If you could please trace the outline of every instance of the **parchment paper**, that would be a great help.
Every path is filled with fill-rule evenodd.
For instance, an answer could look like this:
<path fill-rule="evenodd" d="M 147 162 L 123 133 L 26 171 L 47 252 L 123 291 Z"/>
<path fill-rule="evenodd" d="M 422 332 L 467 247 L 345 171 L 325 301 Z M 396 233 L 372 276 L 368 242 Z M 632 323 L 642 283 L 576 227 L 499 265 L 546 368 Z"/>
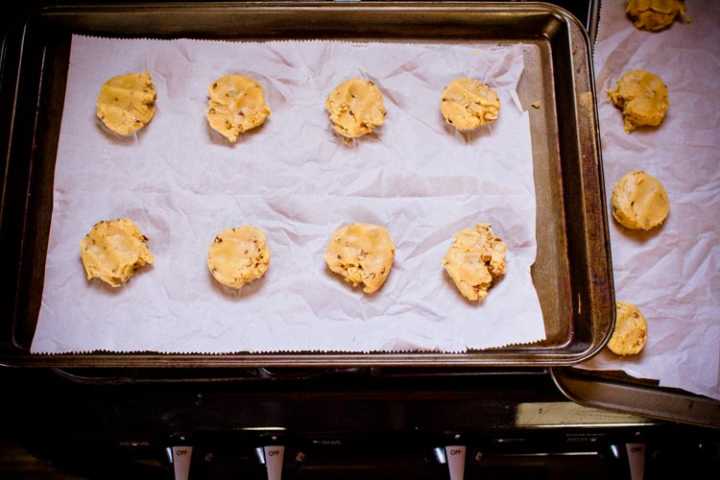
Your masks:
<path fill-rule="evenodd" d="M 210 352 L 320 350 L 350 351 L 435 349 L 449 352 L 543 340 L 544 324 L 529 269 L 535 258 L 535 197 L 528 116 L 513 99 L 523 68 L 523 47 L 299 42 L 260 43 L 102 39 L 74 36 L 55 174 L 54 203 L 41 309 L 32 352 L 109 351 Z M 394 267 L 384 288 L 374 296 L 364 296 L 327 271 L 321 254 L 335 228 L 349 222 L 369 222 L 388 226 L 397 248 Z M 79 242 L 96 221 L 130 216 L 148 237 L 157 263 L 136 275 L 124 288 L 113 290 L 85 280 L 79 256 Z M 455 231 L 482 222 L 490 223 L 509 246 L 507 274 L 481 306 L 466 303 L 443 272 L 441 261 Z M 231 146 L 206 126 L 207 87 L 220 75 L 229 73 L 250 74 L 263 84 L 273 113 L 267 124 Z M 217 231 L 242 224 L 253 224 L 267 231 L 272 257 L 269 273 L 234 297 L 216 286 L 206 268 L 207 249 Z M 102 83 L 113 75 L 146 69 L 152 74 L 158 93 L 156 118 L 136 137 L 125 142 L 105 133 L 94 120 L 95 98 Z M 323 106 L 328 92 L 341 81 L 359 75 L 374 79 L 385 95 L 388 117 L 378 135 L 347 146 L 332 133 Z M 502 104 L 499 122 L 468 138 L 445 126 L 438 109 L 442 88 L 458 75 L 474 75 L 498 89 Z"/>
<path fill-rule="evenodd" d="M 623 1 L 603 1 L 595 61 L 606 186 L 609 193 L 617 180 L 629 170 L 643 169 L 660 179 L 668 190 L 671 206 L 670 214 L 663 228 L 648 234 L 636 234 L 624 229 L 612 220 L 610 227 L 617 299 L 636 303 L 649 321 L 647 346 L 641 356 L 620 359 L 606 350 L 585 364 L 585 368 L 623 370 L 636 377 L 658 379 L 661 386 L 674 387 L 720 399 L 720 49 L 720 2 L 686 1 L 688 12 L 693 21 L 689 24 L 676 23 L 668 30 L 654 34 L 636 30 L 625 16 Z M 609 101 L 606 92 L 625 71 L 639 68 L 649 70 L 661 76 L 669 88 L 670 109 L 662 127 L 625 134 L 621 114 Z"/>

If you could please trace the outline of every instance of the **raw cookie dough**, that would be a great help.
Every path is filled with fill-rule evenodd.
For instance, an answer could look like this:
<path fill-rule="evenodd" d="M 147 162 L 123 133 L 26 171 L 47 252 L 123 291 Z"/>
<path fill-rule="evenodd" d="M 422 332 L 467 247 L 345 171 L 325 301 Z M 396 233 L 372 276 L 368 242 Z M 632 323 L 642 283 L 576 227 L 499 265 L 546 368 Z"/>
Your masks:
<path fill-rule="evenodd" d="M 682 19 L 685 17 L 686 7 L 682 0 L 629 0 L 626 5 L 626 12 L 632 21 L 636 28 L 652 31 L 656 31 L 661 30 L 670 26 L 678 16 Z"/>
<path fill-rule="evenodd" d="M 269 268 L 270 258 L 270 253 L 264 232 L 258 228 L 248 225 L 227 229 L 216 236 L 210 246 L 208 254 L 208 267 L 215 280 L 225 286 L 239 291 L 243 286 L 262 277 Z"/>
<path fill-rule="evenodd" d="M 371 294 L 381 288 L 388 276 L 392 267 L 395 251 L 395 247 L 388 231 L 383 227 L 370 224 L 355 223 L 341 227 L 333 233 L 325 253 L 325 260 L 330 270 L 341 276 L 354 287 L 362 284 L 364 293 Z"/>
<path fill-rule="evenodd" d="M 659 180 L 643 171 L 637 170 L 626 174 L 614 186 L 611 200 L 613 217 L 621 224 L 630 229 L 650 230 L 662 224 L 668 215 L 670 206 L 667 192 Z"/>
<path fill-rule="evenodd" d="M 618 81 L 615 89 L 607 91 L 610 99 L 618 108 L 622 109 L 624 120 L 624 129 L 628 133 L 640 126 L 657 126 L 662 123 L 669 107 L 668 90 L 660 77 L 650 72 L 642 70 L 633 70 L 625 73 Z"/>
<path fill-rule="evenodd" d="M 132 220 L 125 218 L 121 218 L 113 220 L 97 222 L 80 242 L 80 251 L 82 263 L 88 280 L 97 278 L 113 287 L 119 287 L 127 282 L 139 268 L 153 263 L 154 259 L 147 245 L 148 238 L 142 234 L 137 226 Z"/>
<path fill-rule="evenodd" d="M 441 112 L 446 121 L 460 131 L 469 131 L 493 122 L 498 118 L 500 103 L 498 96 L 494 90 L 478 80 L 465 77 L 460 77 L 451 82 L 443 91 L 441 102 Z"/>
<path fill-rule="evenodd" d="M 232 74 L 220 77 L 208 88 L 209 94 L 207 118 L 211 127 L 231 142 L 236 142 L 240 134 L 262 125 L 271 114 L 271 110 L 266 103 L 261 85 L 251 78 L 245 76 Z"/>
<path fill-rule="evenodd" d="M 326 99 L 325 106 L 334 130 L 340 135 L 349 139 L 357 138 L 370 133 L 376 128 L 383 125 L 386 114 L 382 92 L 372 81 L 360 78 L 353 78 L 342 83 L 333 90 Z"/>
<path fill-rule="evenodd" d="M 473 228 L 463 229 L 455 234 L 453 241 L 443 261 L 443 266 L 462 295 L 469 300 L 478 302 L 483 300 L 488 294 L 488 290 L 497 278 L 505 274 L 505 259 L 507 247 L 503 241 L 495 235 L 489 224 L 478 224 Z"/>
<path fill-rule="evenodd" d="M 150 75 L 147 71 L 113 77 L 102 85 L 96 103 L 96 115 L 108 129 L 120 135 L 127 136 L 134 133 L 148 124 L 153 118 L 155 111 L 156 92 Z"/>
<path fill-rule="evenodd" d="M 647 322 L 645 318 L 636 306 L 632 304 L 618 301 L 616 304 L 616 322 L 615 329 L 607 345 L 610 351 L 621 356 L 638 354 L 642 351 L 645 345 L 647 337 Z"/>

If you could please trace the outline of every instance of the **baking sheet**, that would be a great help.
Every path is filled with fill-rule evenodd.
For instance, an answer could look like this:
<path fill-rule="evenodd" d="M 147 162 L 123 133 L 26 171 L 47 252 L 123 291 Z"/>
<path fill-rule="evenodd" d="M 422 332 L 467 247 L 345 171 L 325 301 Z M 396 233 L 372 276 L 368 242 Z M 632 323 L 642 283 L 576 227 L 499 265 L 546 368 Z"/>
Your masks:
<path fill-rule="evenodd" d="M 595 57 L 596 80 L 607 192 L 628 170 L 643 169 L 660 179 L 668 191 L 672 209 L 665 225 L 657 231 L 646 234 L 631 233 L 613 221 L 610 227 L 617 299 L 637 304 L 648 320 L 648 342 L 641 356 L 621 359 L 606 350 L 582 366 L 591 369 L 622 370 L 635 377 L 657 379 L 663 387 L 675 387 L 720 400 L 720 208 L 720 50 L 720 3 L 691 1 L 686 2 L 692 24 L 676 23 L 666 31 L 652 33 L 636 30 L 624 15 L 624 1 L 603 1 Z M 661 76 L 669 88 L 670 109 L 664 123 L 658 128 L 624 134 L 621 114 L 609 101 L 606 92 L 626 70 L 639 68 L 649 70 Z"/>
<path fill-rule="evenodd" d="M 546 333 L 529 269 L 535 258 L 535 195 L 528 115 L 513 98 L 523 67 L 523 46 L 342 43 L 325 41 L 252 43 L 181 40 L 123 40 L 74 36 L 55 174 L 54 201 L 42 303 L 31 351 L 38 354 L 97 350 L 219 353 L 246 351 L 392 351 L 430 349 L 452 352 L 542 340 Z M 117 291 L 85 280 L 79 258 L 79 240 L 97 220 L 129 215 L 149 238 L 157 263 L 134 277 L 127 286 Z M 326 271 L 321 255 L 332 231 L 347 222 L 371 222 L 388 226 L 397 246 L 395 265 L 382 291 L 369 298 Z M 440 263 L 455 231 L 479 222 L 488 222 L 508 243 L 508 272 L 481 307 L 463 301 L 443 272 Z M 249 73 L 263 84 L 273 113 L 268 123 L 231 146 L 208 128 L 204 117 L 207 87 L 220 74 Z M 217 231 L 248 222 L 266 230 L 272 252 L 271 268 L 264 278 L 232 297 L 216 286 L 206 268 L 207 249 Z M 136 137 L 126 141 L 107 135 L 94 120 L 94 101 L 100 85 L 110 76 L 145 69 L 152 73 L 158 93 L 158 111 L 152 123 Z M 377 81 L 386 97 L 387 122 L 378 135 L 347 146 L 331 133 L 323 106 L 325 96 L 338 83 L 357 74 Z M 498 123 L 466 138 L 446 127 L 438 112 L 439 94 L 450 80 L 460 75 L 479 77 L 497 89 L 503 106 Z"/>

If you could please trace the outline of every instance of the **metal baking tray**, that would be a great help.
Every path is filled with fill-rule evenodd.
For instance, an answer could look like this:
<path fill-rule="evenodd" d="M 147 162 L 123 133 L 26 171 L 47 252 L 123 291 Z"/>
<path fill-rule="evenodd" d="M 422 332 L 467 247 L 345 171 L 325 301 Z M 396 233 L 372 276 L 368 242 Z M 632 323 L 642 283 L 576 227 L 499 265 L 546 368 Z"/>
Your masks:
<path fill-rule="evenodd" d="M 588 359 L 604 346 L 614 326 L 614 295 L 589 39 L 581 24 L 565 10 L 543 3 L 287 3 L 261 2 L 240 4 L 158 4 L 48 7 L 35 11 L 24 24 L 11 31 L 3 41 L 0 80 L 2 111 L 0 134 L 3 180 L 0 195 L 0 236 L 6 289 L 1 289 L 0 363 L 22 366 L 89 367 L 371 366 L 565 366 Z M 41 297 L 52 204 L 54 168 L 72 33 L 125 37 L 261 39 L 326 38 L 385 41 L 487 42 L 529 45 L 518 95 L 530 114 L 537 200 L 537 259 L 532 272 L 544 317 L 547 339 L 541 343 L 457 354 L 419 353 L 228 354 L 218 355 L 95 352 L 91 354 L 29 355 L 29 349 L 36 324 Z"/>
<path fill-rule="evenodd" d="M 691 394 L 682 390 L 659 387 L 656 381 L 636 379 L 621 372 L 603 371 L 591 371 L 567 367 L 552 368 L 551 375 L 556 385 L 567 398 L 581 405 L 631 413 L 650 418 L 709 427 L 720 429 L 720 402 L 706 397 Z"/>

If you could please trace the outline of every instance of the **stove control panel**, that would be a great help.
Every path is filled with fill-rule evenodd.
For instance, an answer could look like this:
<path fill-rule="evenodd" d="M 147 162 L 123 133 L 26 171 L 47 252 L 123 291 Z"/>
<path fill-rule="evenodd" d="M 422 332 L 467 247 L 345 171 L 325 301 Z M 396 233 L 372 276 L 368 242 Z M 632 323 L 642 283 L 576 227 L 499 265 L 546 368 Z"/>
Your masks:
<path fill-rule="evenodd" d="M 639 439 L 631 442 L 586 432 L 568 433 L 552 432 L 478 439 L 457 436 L 448 438 L 461 441 L 430 448 L 419 443 L 389 436 L 372 438 L 355 439 L 338 436 L 300 439 L 271 437 L 289 445 L 249 445 L 244 441 L 229 442 L 227 437 L 218 442 L 207 436 L 188 442 L 167 449 L 175 480 L 234 478 L 272 480 L 291 479 L 316 479 L 388 477 L 451 480 L 479 479 L 552 478 L 616 479 L 641 480 L 645 478 L 646 444 Z"/>

